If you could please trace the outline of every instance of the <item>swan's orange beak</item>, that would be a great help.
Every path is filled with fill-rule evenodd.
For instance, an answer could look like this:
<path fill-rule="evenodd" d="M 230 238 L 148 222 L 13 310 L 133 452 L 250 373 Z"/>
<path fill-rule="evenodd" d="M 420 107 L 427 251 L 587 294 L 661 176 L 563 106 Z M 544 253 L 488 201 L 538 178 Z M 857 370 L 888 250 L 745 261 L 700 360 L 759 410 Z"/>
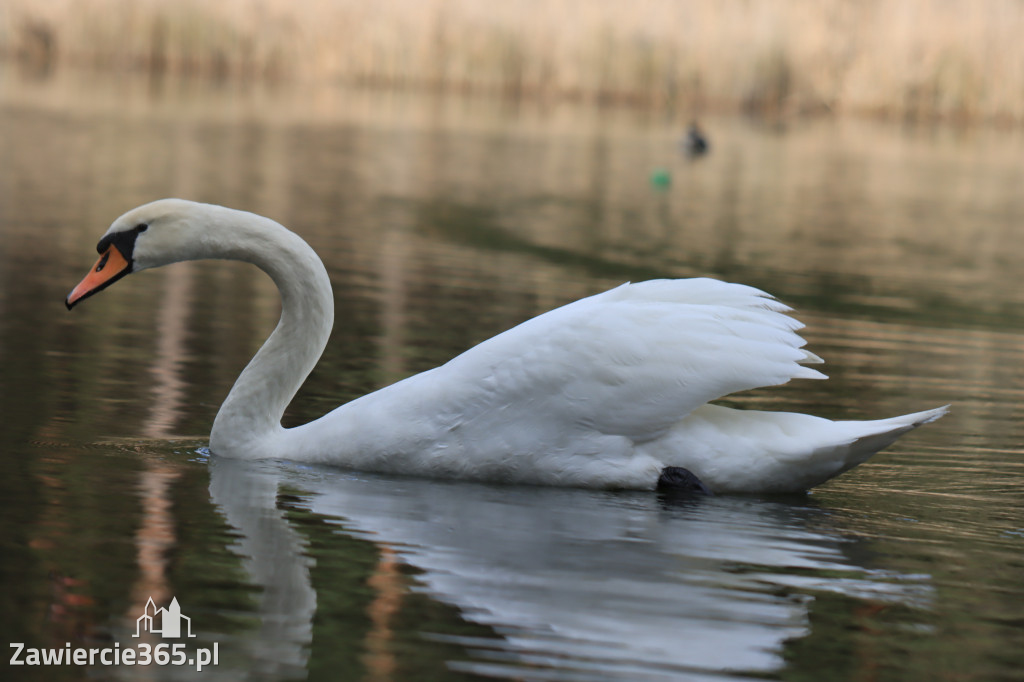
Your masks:
<path fill-rule="evenodd" d="M 102 254 L 96 264 L 67 297 L 65 301 L 66 306 L 69 310 L 78 302 L 105 288 L 117 280 L 131 272 L 131 265 L 113 243 Z"/>

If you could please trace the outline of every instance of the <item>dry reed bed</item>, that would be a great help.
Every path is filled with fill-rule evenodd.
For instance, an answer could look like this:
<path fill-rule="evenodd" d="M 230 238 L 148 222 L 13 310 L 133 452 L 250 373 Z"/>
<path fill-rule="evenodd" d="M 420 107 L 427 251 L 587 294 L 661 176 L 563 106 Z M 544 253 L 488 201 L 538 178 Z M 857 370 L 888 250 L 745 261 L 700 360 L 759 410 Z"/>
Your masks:
<path fill-rule="evenodd" d="M 631 101 L 659 107 L 685 107 L 692 111 L 740 107 L 781 113 L 822 110 L 886 113 L 900 116 L 1024 120 L 1024 2 L 1013 0 L 524 0 L 503 3 L 486 0 L 304 0 L 49 0 L 6 0 L 0 4 L 0 53 L 39 65 L 76 64 L 229 77 L 290 78 L 496 92 L 518 95 Z"/>

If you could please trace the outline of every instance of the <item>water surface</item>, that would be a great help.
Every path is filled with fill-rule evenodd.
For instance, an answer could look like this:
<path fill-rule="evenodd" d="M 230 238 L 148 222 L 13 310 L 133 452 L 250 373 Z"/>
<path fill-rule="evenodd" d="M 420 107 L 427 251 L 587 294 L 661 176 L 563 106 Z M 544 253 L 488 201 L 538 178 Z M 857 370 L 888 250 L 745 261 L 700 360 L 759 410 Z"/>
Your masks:
<path fill-rule="evenodd" d="M 199 83 L 147 83 L 63 74 L 39 81 L 4 71 L 0 76 L 0 446 L 0 640 L 41 647 L 129 645 L 148 597 L 163 606 L 176 596 L 198 635 L 189 647 L 219 646 L 220 662 L 200 675 L 226 679 L 446 680 L 480 677 L 539 680 L 801 679 L 1018 680 L 1024 667 L 1024 461 L 1022 304 L 1024 141 L 1018 132 L 906 128 L 861 122 L 809 121 L 778 128 L 735 119 L 708 119 L 713 153 L 693 163 L 677 154 L 682 125 L 636 112 L 366 93 L 228 88 Z M 217 405 L 277 319 L 276 292 L 263 274 L 239 263 L 189 263 L 132 276 L 67 314 L 61 300 L 93 262 L 93 245 L 114 217 L 135 205 L 165 195 L 210 201 L 267 214 L 302 234 L 324 258 L 335 287 L 339 322 L 325 356 L 285 417 L 290 425 L 312 419 L 346 400 L 432 366 L 536 313 L 627 280 L 708 275 L 760 286 L 796 307 L 811 348 L 826 359 L 829 382 L 805 382 L 731 397 L 729 404 L 857 418 L 882 417 L 952 403 L 952 412 L 839 479 L 795 499 L 715 498 L 679 506 L 645 494 L 502 487 L 404 479 L 277 463 L 248 464 L 210 458 L 203 449 Z M 190 678 L 185 668 L 8 667 L 5 680 Z M 667 188 L 649 181 L 661 169 L 672 178 Z"/>

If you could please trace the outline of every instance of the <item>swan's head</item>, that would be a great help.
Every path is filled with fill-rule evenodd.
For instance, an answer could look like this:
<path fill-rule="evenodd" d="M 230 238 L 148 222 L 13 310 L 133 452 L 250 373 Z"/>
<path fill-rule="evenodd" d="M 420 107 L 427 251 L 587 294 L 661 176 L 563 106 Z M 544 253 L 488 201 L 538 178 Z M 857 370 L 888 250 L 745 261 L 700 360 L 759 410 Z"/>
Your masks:
<path fill-rule="evenodd" d="M 203 224 L 216 220 L 216 212 L 229 209 L 178 199 L 162 199 L 132 209 L 114 221 L 97 245 L 99 259 L 90 271 L 66 298 L 65 303 L 69 310 L 80 301 L 102 290 L 130 273 L 175 262 L 202 257 L 201 251 L 205 246 Z"/>

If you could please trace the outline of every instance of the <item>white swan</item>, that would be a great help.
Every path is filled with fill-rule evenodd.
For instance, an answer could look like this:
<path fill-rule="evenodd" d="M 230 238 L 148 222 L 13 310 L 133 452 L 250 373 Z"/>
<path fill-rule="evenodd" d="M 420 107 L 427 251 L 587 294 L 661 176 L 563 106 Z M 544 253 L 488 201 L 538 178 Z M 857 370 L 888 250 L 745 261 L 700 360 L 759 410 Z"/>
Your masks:
<path fill-rule="evenodd" d="M 784 314 L 791 310 L 755 288 L 707 279 L 661 280 L 625 285 L 550 311 L 492 338 L 440 366 L 357 399 L 308 424 L 286 430 L 280 423 L 283 412 L 322 353 L 333 325 L 333 295 L 326 270 L 314 251 L 299 237 L 272 220 L 251 213 L 177 199 L 163 199 L 133 209 L 116 220 L 98 244 L 99 262 L 65 300 L 68 308 L 132 272 L 186 260 L 210 258 L 248 261 L 270 274 L 283 296 L 280 323 L 239 377 L 216 415 L 210 438 L 211 451 L 221 456 L 326 462 L 359 469 L 437 477 L 600 488 L 650 489 L 677 484 L 720 492 L 789 492 L 806 490 L 857 465 L 907 431 L 943 416 L 947 407 L 876 421 L 833 421 L 802 414 L 737 410 L 707 403 L 736 391 L 784 383 L 793 378 L 820 379 L 826 376 L 803 364 L 821 362 L 795 332 L 803 325 Z"/>

